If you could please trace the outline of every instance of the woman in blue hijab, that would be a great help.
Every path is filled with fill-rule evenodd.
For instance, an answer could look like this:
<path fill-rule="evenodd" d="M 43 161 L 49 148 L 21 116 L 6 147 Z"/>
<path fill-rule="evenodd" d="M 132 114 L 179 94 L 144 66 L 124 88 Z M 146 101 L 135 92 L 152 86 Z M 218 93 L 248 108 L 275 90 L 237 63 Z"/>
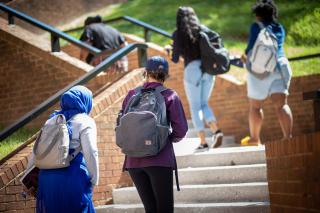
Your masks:
<path fill-rule="evenodd" d="M 81 145 L 81 151 L 70 163 L 69 167 L 58 169 L 44 169 L 40 170 L 39 179 L 39 185 L 37 193 L 36 213 L 90 213 L 95 212 L 94 206 L 92 200 L 92 195 L 93 185 L 97 185 L 99 176 L 97 143 L 96 138 L 96 126 L 94 120 L 88 115 L 92 108 L 92 92 L 84 86 L 75 86 L 63 94 L 60 101 L 61 110 L 53 112 L 50 118 L 58 114 L 63 114 L 68 122 L 67 123 L 70 140 L 70 154 Z"/>

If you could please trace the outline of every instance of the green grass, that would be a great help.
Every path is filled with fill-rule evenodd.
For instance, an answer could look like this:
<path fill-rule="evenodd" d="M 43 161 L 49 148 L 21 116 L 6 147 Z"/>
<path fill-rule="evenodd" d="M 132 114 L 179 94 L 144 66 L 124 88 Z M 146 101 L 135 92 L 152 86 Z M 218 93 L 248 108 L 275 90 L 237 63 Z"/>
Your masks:
<path fill-rule="evenodd" d="M 11 136 L 3 141 L 0 142 L 0 160 L 19 146 L 34 134 L 35 134 L 37 130 L 36 129 L 32 129 L 22 128 L 16 132 Z"/>
<path fill-rule="evenodd" d="M 226 47 L 230 49 L 232 54 L 241 54 L 245 48 L 250 25 L 254 20 L 254 16 L 251 12 L 251 7 L 255 0 L 243 0 L 239 1 L 231 0 L 182 0 L 130 0 L 126 3 L 120 4 L 111 7 L 108 15 L 103 18 L 108 19 L 124 15 L 131 16 L 172 33 L 175 29 L 175 21 L 177 8 L 182 5 L 193 7 L 198 15 L 201 22 L 221 34 L 224 40 Z M 276 0 L 279 10 L 279 20 L 285 27 L 287 34 L 285 46 L 285 50 L 288 57 L 311 54 L 320 52 L 320 0 Z M 308 75 L 306 74 L 320 73 L 320 58 L 296 62 L 292 63 L 295 76 Z M 122 32 L 134 34 L 143 37 L 143 29 L 124 21 L 122 21 L 111 25 L 117 28 Z M 160 35 L 152 33 L 152 42 L 162 45 L 170 44 L 171 40 Z M 79 38 L 81 32 L 72 33 L 72 35 Z"/>

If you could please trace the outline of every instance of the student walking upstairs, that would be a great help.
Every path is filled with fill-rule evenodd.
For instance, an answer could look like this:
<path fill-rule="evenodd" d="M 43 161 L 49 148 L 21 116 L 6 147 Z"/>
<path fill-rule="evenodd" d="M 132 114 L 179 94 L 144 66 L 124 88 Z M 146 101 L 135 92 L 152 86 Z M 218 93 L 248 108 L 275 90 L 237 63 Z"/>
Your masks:
<path fill-rule="evenodd" d="M 124 165 L 124 169 L 128 171 L 136 187 L 145 209 L 146 213 L 172 213 L 174 209 L 173 184 L 173 170 L 177 170 L 176 160 L 173 148 L 173 143 L 179 142 L 185 135 L 188 129 L 185 115 L 182 104 L 179 97 L 176 92 L 171 89 L 163 87 L 163 84 L 167 78 L 169 73 L 168 63 L 163 57 L 155 56 L 150 58 L 147 62 L 144 74 L 146 81 L 143 86 L 130 90 L 123 102 L 122 108 L 116 130 L 116 141 L 126 155 Z"/>
<path fill-rule="evenodd" d="M 55 112 L 51 114 L 50 119 L 45 123 L 57 122 L 57 118 L 63 117 L 67 121 L 66 126 L 66 138 L 71 140 L 68 142 L 69 150 L 65 150 L 71 159 L 69 166 L 63 168 L 41 169 L 38 178 L 38 188 L 36 194 L 36 213 L 94 213 L 95 211 L 92 199 L 93 187 L 98 184 L 99 178 L 99 169 L 97 143 L 97 136 L 96 125 L 93 119 L 89 115 L 92 108 L 92 92 L 84 86 L 75 86 L 63 94 L 60 101 L 61 110 Z M 44 166 L 41 161 L 41 157 L 36 154 L 38 149 L 35 149 L 27 167 L 31 168 L 34 164 Z M 59 145 L 58 148 L 62 149 L 63 147 Z M 60 134 L 55 135 L 60 137 Z M 47 165 L 52 163 L 47 162 Z M 40 140 L 42 136 L 40 133 Z"/>
<path fill-rule="evenodd" d="M 176 63 L 178 62 L 180 57 L 183 57 L 185 66 L 184 73 L 184 85 L 186 94 L 189 103 L 192 121 L 194 126 L 197 130 L 201 143 L 197 150 L 200 150 L 208 148 L 205 138 L 205 123 L 208 125 L 213 133 L 212 142 L 212 147 L 216 148 L 222 145 L 223 134 L 218 127 L 217 120 L 208 102 L 214 87 L 215 77 L 207 73 L 203 72 L 200 49 L 200 31 L 205 27 L 201 25 L 195 12 L 192 7 L 180 7 L 177 12 L 176 23 L 176 30 L 173 34 L 173 40 L 172 61 Z"/>
<path fill-rule="evenodd" d="M 261 143 L 260 134 L 264 116 L 263 111 L 263 103 L 270 96 L 283 133 L 283 138 L 292 138 L 292 132 L 293 121 L 291 109 L 288 104 L 288 99 L 290 82 L 292 75 L 292 71 L 289 62 L 285 55 L 283 46 L 285 37 L 285 31 L 282 25 L 277 21 L 278 11 L 276 4 L 271 0 L 260 0 L 253 6 L 252 10 L 256 17 L 255 21 L 251 26 L 248 45 L 242 57 L 243 62 L 245 62 L 248 70 L 247 81 L 247 91 L 249 99 L 249 117 L 250 137 L 247 141 L 243 141 L 251 145 L 256 145 Z"/>

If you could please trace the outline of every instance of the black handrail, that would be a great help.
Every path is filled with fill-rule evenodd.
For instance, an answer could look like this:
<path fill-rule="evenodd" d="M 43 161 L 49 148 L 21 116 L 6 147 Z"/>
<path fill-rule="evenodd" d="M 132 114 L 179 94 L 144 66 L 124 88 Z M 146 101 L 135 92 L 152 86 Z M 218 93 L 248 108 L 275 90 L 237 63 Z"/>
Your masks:
<path fill-rule="evenodd" d="M 303 56 L 294 57 L 287 59 L 290 61 L 295 61 L 309 59 L 313 58 L 320 57 L 320 53 L 318 53 L 316 54 L 307 55 Z"/>
<path fill-rule="evenodd" d="M 58 52 L 60 51 L 60 47 L 59 38 L 61 38 L 81 48 L 85 49 L 91 53 L 94 54 L 98 54 L 102 51 L 84 42 L 82 42 L 75 38 L 61 31 L 50 26 L 31 17 L 25 14 L 15 10 L 10 7 L 7 6 L 2 3 L 0 3 L 0 10 L 4 10 L 3 11 L 8 13 L 8 24 L 13 25 L 14 23 L 14 17 L 16 17 L 30 24 L 46 31 L 50 33 L 51 35 L 51 46 L 52 52 Z"/>
<path fill-rule="evenodd" d="M 142 21 L 139 20 L 129 16 L 122 16 L 120 17 L 119 17 L 107 20 L 104 20 L 103 23 L 105 23 L 105 24 L 118 21 L 123 20 L 130 22 L 136 25 L 144 28 L 144 37 L 146 42 L 147 42 L 151 41 L 151 37 L 150 32 L 151 31 L 166 37 L 172 39 L 172 38 L 171 34 L 159 28 Z M 69 33 L 81 30 L 85 27 L 79 27 L 77 28 L 76 28 L 64 31 L 65 33 Z"/>
<path fill-rule="evenodd" d="M 138 52 L 139 66 L 141 67 L 145 65 L 147 59 L 147 55 L 146 50 L 149 47 L 145 44 L 139 43 L 132 43 L 114 53 L 93 69 L 92 70 L 62 89 L 43 102 L 31 111 L 27 113 L 14 123 L 0 132 L 0 142 L 8 137 L 12 134 L 17 130 L 22 127 L 26 124 L 34 119 L 43 112 L 45 111 L 58 102 L 59 99 L 62 94 L 74 86 L 84 84 L 112 65 L 115 62 L 135 49 L 138 48 Z"/>
<path fill-rule="evenodd" d="M 122 17 L 117 17 L 112 19 L 101 21 L 106 24 L 108 23 L 115 22 L 123 20 L 128 21 L 136 25 L 140 26 L 144 28 L 144 37 L 146 42 L 148 42 L 151 40 L 149 31 L 152 31 L 156 33 L 164 36 L 168 38 L 172 39 L 172 35 L 169 33 L 159 28 L 142 21 L 139 20 L 129 16 L 120 16 Z M 309 55 L 294 57 L 287 59 L 290 61 L 295 61 L 309 59 L 313 58 L 320 57 L 320 53 L 316 53 L 318 54 L 313 54 Z M 76 28 L 64 31 L 65 33 L 69 33 L 81 30 L 85 27 L 78 27 Z"/>

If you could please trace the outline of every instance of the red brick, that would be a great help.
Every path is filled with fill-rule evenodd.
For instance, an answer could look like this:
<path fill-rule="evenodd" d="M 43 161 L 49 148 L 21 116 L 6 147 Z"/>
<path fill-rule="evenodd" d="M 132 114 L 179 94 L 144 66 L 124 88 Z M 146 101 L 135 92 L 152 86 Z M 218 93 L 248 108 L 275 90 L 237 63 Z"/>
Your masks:
<path fill-rule="evenodd" d="M 16 210 L 25 209 L 25 207 L 26 207 L 24 202 L 22 201 L 18 202 L 11 202 L 7 203 L 7 210 Z"/>

